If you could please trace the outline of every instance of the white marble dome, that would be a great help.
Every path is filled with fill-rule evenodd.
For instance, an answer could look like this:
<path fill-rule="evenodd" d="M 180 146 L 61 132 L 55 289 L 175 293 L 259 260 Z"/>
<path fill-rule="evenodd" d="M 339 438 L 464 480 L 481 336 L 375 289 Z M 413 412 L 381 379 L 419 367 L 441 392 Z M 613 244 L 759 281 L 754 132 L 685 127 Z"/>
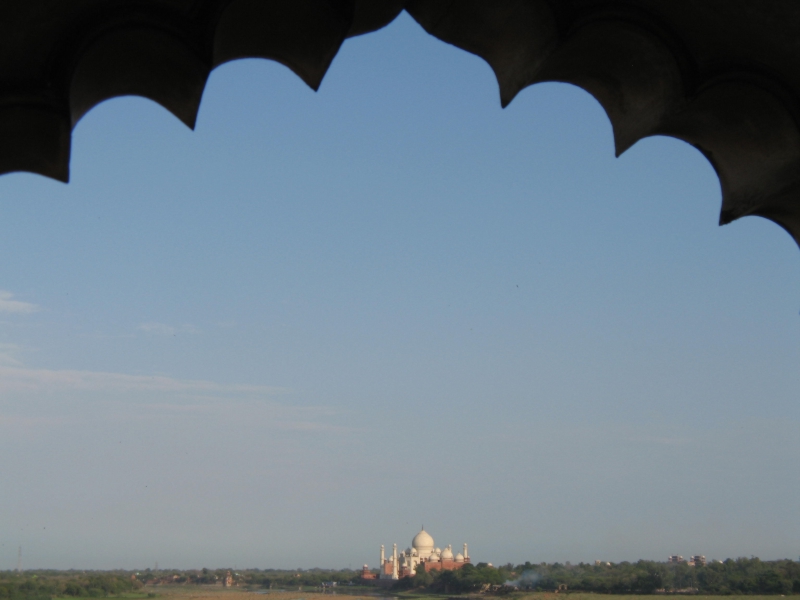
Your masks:
<path fill-rule="evenodd" d="M 420 557 L 426 558 L 430 556 L 434 549 L 434 539 L 423 529 L 412 539 L 412 548 L 415 549 Z"/>
<path fill-rule="evenodd" d="M 455 557 L 455 562 L 459 562 L 460 563 L 465 561 L 464 555 L 462 553 L 458 553 Z"/>
<path fill-rule="evenodd" d="M 441 554 L 441 559 L 444 560 L 452 560 L 454 557 L 451 549 L 448 545 Z"/>

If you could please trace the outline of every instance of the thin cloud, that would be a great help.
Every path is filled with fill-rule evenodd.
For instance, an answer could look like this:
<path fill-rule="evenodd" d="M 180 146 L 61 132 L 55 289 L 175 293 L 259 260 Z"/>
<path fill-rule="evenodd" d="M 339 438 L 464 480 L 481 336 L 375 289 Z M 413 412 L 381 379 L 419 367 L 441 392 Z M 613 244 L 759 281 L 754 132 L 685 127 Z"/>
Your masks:
<path fill-rule="evenodd" d="M 314 433 L 330 432 L 339 433 L 347 433 L 355 431 L 355 428 L 321 422 L 301 421 L 295 420 L 277 421 L 277 426 L 282 429 L 288 431 Z"/>
<path fill-rule="evenodd" d="M 36 312 L 40 309 L 37 305 L 13 299 L 15 297 L 11 292 L 0 290 L 0 313 L 27 314 Z"/>
<path fill-rule="evenodd" d="M 0 413 L 0 428 L 13 429 L 17 430 L 22 429 L 29 430 L 34 429 L 51 428 L 67 424 L 75 420 L 64 417 L 33 417 L 4 414 Z"/>
<path fill-rule="evenodd" d="M 33 369 L 13 366 L 0 366 L 0 392 L 33 393 L 68 391 L 107 392 L 160 392 L 190 394 L 203 394 L 216 397 L 227 395 L 267 396 L 287 392 L 282 388 L 264 386 L 233 384 L 222 384 L 210 381 L 178 379 L 164 376 L 131 375 L 122 373 L 68 370 Z"/>
<path fill-rule="evenodd" d="M 183 422 L 187 419 L 212 420 L 219 423 L 236 423 L 238 428 L 252 426 L 302 435 L 332 434 L 341 435 L 350 433 L 352 429 L 333 423 L 339 413 L 330 406 L 294 406 L 276 401 L 276 397 L 291 391 L 284 388 L 268 386 L 218 383 L 211 381 L 93 371 L 35 369 L 0 365 L 0 398 L 25 399 L 22 410 L 55 413 L 44 417 L 37 415 L 0 413 L 0 431 L 41 432 L 70 423 L 128 423 L 147 421 L 158 422 Z M 71 410 L 63 401 L 81 397 L 81 405 Z M 90 402 L 93 409 L 86 411 L 86 402 Z"/>
<path fill-rule="evenodd" d="M 179 333 L 186 334 L 195 334 L 200 332 L 200 330 L 194 326 L 189 324 L 186 324 L 178 326 L 173 326 L 161 323 L 153 322 L 140 324 L 138 329 L 147 333 L 155 335 L 173 336 Z"/>
<path fill-rule="evenodd" d="M 0 343 L 0 366 L 22 366 L 22 363 L 16 358 L 16 354 L 19 349 L 19 347 L 14 344 Z"/>
<path fill-rule="evenodd" d="M 638 435 L 629 438 L 629 442 L 669 446 L 684 446 L 690 444 L 691 440 L 685 437 L 668 437 L 644 435 Z"/>

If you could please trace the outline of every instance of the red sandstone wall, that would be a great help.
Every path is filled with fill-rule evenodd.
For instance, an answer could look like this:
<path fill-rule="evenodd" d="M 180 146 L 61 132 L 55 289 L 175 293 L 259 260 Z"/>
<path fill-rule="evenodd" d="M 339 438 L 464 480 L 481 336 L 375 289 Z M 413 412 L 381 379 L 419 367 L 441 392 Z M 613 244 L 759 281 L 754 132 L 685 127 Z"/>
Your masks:
<path fill-rule="evenodd" d="M 423 563 L 426 571 L 427 572 L 434 570 L 456 570 L 462 568 L 466 562 L 456 562 L 453 560 L 443 560 L 445 561 L 433 562 L 427 562 Z"/>

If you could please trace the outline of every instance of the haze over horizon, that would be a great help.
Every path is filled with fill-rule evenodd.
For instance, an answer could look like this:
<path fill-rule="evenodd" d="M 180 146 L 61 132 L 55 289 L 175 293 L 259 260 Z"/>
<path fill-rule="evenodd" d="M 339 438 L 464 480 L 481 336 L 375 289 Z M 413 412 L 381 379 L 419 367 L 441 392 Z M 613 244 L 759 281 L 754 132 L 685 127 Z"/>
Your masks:
<path fill-rule="evenodd" d="M 0 178 L 0 406 L 0 569 L 14 569 L 22 545 L 25 568 L 194 568 L 223 566 L 289 568 L 376 566 L 379 544 L 407 546 L 423 522 L 439 545 L 468 543 L 474 562 L 665 560 L 669 554 L 775 559 L 800 556 L 797 461 L 800 451 L 800 252 L 790 237 L 773 223 L 751 217 L 719 228 L 720 182 L 706 159 L 689 145 L 667 137 L 643 140 L 616 160 L 609 121 L 593 97 L 571 85 L 542 84 L 526 89 L 502 111 L 493 74 L 481 59 L 437 41 L 404 14 L 385 30 L 346 41 L 316 95 L 283 65 L 252 59 L 223 65 L 211 74 L 194 133 L 162 108 L 142 98 L 114 98 L 88 113 L 75 129 L 69 185 L 26 173 Z"/>

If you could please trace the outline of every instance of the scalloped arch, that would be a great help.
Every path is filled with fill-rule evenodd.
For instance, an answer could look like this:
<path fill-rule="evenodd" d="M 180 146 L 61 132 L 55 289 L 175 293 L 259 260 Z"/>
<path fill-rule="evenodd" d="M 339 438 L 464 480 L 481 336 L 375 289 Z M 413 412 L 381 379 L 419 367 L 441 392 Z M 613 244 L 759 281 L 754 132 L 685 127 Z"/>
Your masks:
<path fill-rule="evenodd" d="M 707 156 L 719 176 L 723 194 L 720 224 L 748 215 L 761 215 L 783 226 L 800 245 L 800 50 L 800 6 L 793 0 L 699 0 L 679 3 L 669 0 L 304 0 L 7 0 L 0 9 L 0 173 L 28 171 L 68 181 L 71 130 L 84 114 L 103 100 L 122 95 L 139 95 L 156 101 L 192 128 L 209 72 L 222 63 L 244 57 L 269 58 L 285 65 L 316 90 L 345 38 L 381 29 L 404 9 L 431 35 L 484 58 L 496 73 L 503 107 L 524 87 L 543 81 L 569 82 L 586 90 L 600 102 L 612 123 L 617 156 L 646 135 L 670 135 L 694 145 Z"/>

